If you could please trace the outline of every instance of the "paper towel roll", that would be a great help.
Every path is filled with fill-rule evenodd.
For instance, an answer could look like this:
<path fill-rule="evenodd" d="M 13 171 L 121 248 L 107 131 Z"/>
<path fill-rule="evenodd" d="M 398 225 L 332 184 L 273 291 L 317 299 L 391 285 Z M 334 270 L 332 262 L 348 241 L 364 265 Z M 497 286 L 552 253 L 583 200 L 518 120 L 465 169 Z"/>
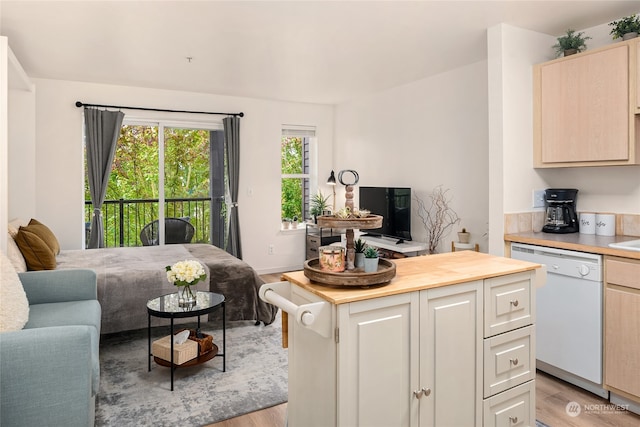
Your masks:
<path fill-rule="evenodd" d="M 582 212 L 584 213 L 580 213 L 579 226 L 579 232 L 583 234 L 596 234 L 596 213 Z"/>
<path fill-rule="evenodd" d="M 595 223 L 596 227 L 595 234 L 603 236 L 615 236 L 615 214 L 602 214 L 598 213 L 595 217 Z"/>

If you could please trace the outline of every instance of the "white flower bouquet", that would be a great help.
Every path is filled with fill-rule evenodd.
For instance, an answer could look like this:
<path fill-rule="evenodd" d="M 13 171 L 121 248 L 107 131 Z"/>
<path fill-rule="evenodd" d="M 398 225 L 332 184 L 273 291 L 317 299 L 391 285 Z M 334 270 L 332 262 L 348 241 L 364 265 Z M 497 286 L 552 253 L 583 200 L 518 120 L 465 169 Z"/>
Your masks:
<path fill-rule="evenodd" d="M 205 279 L 206 277 L 206 273 L 202 264 L 194 260 L 187 260 L 178 262 L 171 266 L 166 266 L 166 272 L 168 281 L 176 286 L 192 286 Z"/>

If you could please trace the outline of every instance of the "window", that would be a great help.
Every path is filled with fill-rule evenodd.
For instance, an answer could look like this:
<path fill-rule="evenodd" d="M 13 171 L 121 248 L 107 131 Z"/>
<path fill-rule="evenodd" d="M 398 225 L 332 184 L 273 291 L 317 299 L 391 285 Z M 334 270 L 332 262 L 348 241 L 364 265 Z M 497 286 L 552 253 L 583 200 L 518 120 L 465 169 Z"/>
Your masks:
<path fill-rule="evenodd" d="M 143 244 L 174 243 L 162 228 L 151 225 L 152 238 L 145 234 L 147 242 L 143 242 L 140 235 L 145 225 L 155 222 L 162 224 L 165 218 L 180 218 L 189 222 L 195 228 L 191 243 L 210 243 L 224 248 L 225 210 L 223 202 L 226 185 L 224 176 L 223 133 L 216 124 L 200 125 L 186 123 L 150 122 L 125 120 L 120 132 L 103 207 L 105 247 L 130 246 L 139 246 Z M 86 218 L 91 218 L 92 209 L 87 182 L 85 178 L 85 196 Z"/>
<path fill-rule="evenodd" d="M 309 211 L 309 198 L 312 185 L 315 181 L 312 153 L 315 146 L 315 128 L 288 125 L 283 127 L 281 141 L 281 219 L 297 220 L 302 222 L 310 218 Z"/>

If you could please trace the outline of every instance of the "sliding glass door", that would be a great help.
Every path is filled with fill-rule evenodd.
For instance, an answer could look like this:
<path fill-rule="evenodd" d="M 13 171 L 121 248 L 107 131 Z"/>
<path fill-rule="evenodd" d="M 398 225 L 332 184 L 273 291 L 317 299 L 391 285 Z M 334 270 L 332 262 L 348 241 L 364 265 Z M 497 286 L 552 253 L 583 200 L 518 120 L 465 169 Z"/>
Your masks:
<path fill-rule="evenodd" d="M 209 243 L 224 248 L 225 213 L 223 200 L 225 191 L 223 145 L 221 129 L 213 129 L 184 124 L 132 122 L 124 120 L 110 177 L 103 211 L 106 247 L 151 245 L 177 243 Z M 87 215 L 92 211 L 85 179 Z"/>

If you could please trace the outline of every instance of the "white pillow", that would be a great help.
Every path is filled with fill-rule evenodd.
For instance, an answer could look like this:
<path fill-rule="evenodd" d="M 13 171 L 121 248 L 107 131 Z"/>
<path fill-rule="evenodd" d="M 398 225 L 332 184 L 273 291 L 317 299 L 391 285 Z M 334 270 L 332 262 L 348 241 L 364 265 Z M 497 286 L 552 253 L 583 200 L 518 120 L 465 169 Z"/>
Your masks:
<path fill-rule="evenodd" d="M 28 321 L 29 310 L 29 306 L 27 298 L 17 273 L 8 258 L 4 253 L 0 252 L 0 333 L 4 332 L 21 330 Z"/>
<path fill-rule="evenodd" d="M 13 237 L 12 238 L 9 232 L 7 239 L 7 255 L 16 272 L 20 273 L 27 271 L 27 267 L 26 262 L 23 255 Z"/>

